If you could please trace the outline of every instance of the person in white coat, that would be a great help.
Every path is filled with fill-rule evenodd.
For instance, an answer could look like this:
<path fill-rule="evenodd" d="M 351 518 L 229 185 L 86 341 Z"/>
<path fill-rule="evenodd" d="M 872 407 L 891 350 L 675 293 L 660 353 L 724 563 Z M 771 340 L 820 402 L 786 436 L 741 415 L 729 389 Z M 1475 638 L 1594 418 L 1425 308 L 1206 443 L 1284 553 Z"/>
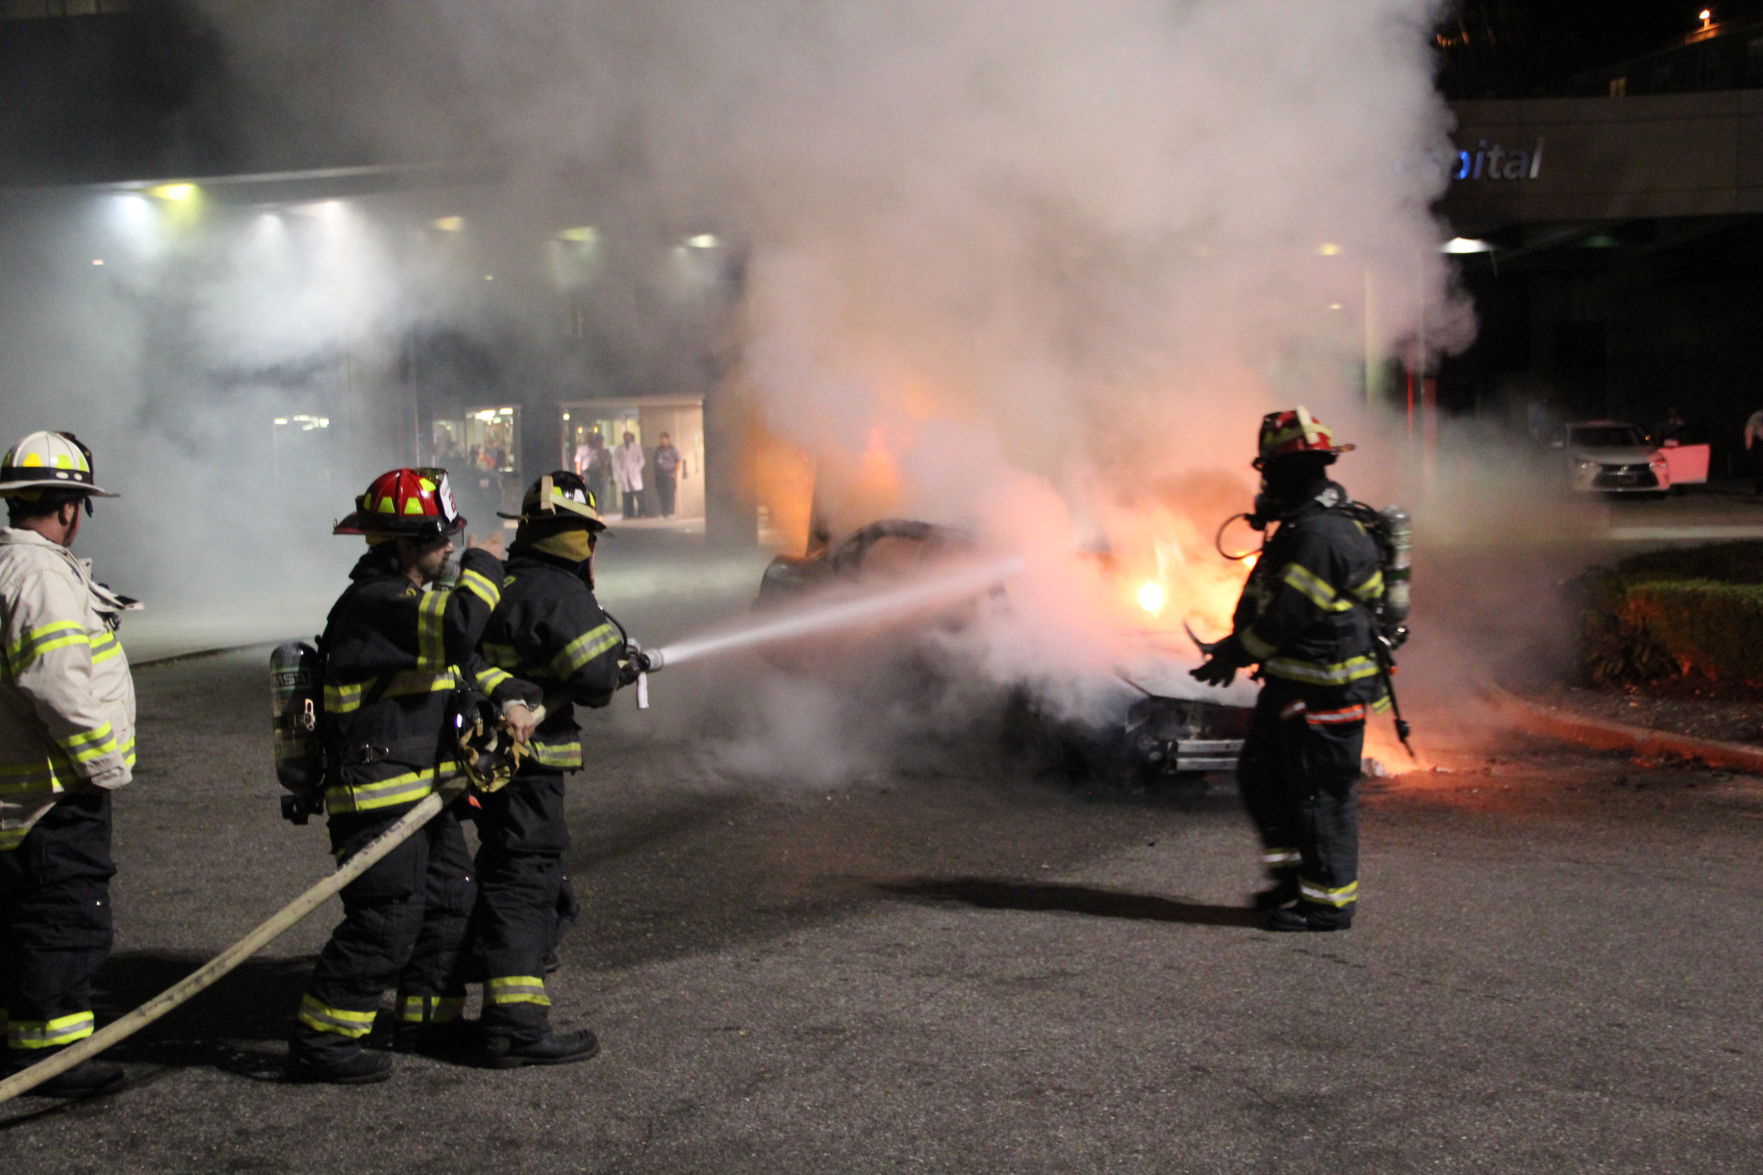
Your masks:
<path fill-rule="evenodd" d="M 10 525 L 0 530 L 0 1008 L 6 1031 L 4 1071 L 21 1070 L 94 1033 L 91 983 L 111 952 L 111 792 L 131 782 L 135 758 L 135 697 L 129 665 L 116 634 L 126 601 L 92 580 L 89 564 L 69 551 L 94 497 L 114 497 L 93 482 L 90 451 L 70 433 L 32 432 L 0 459 L 0 495 L 6 501 Z M 124 1078 L 120 1066 L 89 1059 L 34 1087 L 36 1095 L 79 1097 L 113 1087 Z"/>
<path fill-rule="evenodd" d="M 613 450 L 613 467 L 617 486 L 621 493 L 623 516 L 628 519 L 641 517 L 643 512 L 642 494 L 644 489 L 643 471 L 645 463 L 644 453 L 632 432 L 626 431 L 621 444 Z"/>

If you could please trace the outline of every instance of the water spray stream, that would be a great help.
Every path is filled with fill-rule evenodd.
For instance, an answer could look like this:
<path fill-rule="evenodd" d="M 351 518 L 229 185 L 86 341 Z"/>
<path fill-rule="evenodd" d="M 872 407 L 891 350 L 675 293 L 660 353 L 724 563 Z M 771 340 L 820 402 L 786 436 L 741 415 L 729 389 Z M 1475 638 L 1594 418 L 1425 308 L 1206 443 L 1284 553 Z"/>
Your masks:
<path fill-rule="evenodd" d="M 985 593 L 1015 574 L 1022 564 L 1020 558 L 1012 557 L 985 564 L 965 567 L 951 573 L 858 596 L 829 601 L 786 616 L 760 617 L 743 625 L 679 641 L 649 652 L 655 668 L 777 642 L 848 629 L 882 620 L 901 617 L 931 606 L 953 603 Z"/>

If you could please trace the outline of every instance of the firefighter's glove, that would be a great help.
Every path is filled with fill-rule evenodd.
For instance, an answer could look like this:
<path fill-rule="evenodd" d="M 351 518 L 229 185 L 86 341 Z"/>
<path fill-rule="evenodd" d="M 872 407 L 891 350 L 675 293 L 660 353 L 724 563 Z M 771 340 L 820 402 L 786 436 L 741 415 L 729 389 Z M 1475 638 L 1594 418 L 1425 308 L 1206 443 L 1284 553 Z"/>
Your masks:
<path fill-rule="evenodd" d="M 1189 672 L 1191 676 L 1204 684 L 1220 687 L 1228 686 L 1234 681 L 1237 671 L 1249 663 L 1249 659 L 1239 639 L 1233 634 L 1213 647 L 1210 657 L 1199 666 Z"/>
<path fill-rule="evenodd" d="M 651 669 L 651 660 L 636 644 L 629 644 L 626 649 L 626 654 L 619 667 L 620 674 L 619 681 L 621 687 L 629 686 L 635 682 L 637 678 Z"/>

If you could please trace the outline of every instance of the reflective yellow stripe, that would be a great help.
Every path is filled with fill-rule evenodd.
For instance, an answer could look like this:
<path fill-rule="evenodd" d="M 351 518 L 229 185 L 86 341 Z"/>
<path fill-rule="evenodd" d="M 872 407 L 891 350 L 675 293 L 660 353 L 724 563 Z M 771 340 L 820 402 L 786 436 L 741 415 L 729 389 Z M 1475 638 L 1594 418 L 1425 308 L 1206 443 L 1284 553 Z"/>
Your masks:
<path fill-rule="evenodd" d="M 1369 601 L 1382 597 L 1384 590 L 1384 581 L 1380 568 L 1361 584 L 1351 589 L 1353 595 L 1364 601 Z"/>
<path fill-rule="evenodd" d="M 331 1007 L 323 1004 L 310 994 L 306 994 L 302 999 L 297 1018 L 299 1022 L 317 1031 L 335 1034 L 354 1039 L 367 1035 L 371 1030 L 376 1015 L 375 1011 L 356 1011 Z"/>
<path fill-rule="evenodd" d="M 493 665 L 502 669 L 512 671 L 518 669 L 519 665 L 515 648 L 511 645 L 484 642 L 480 647 L 485 658 Z"/>
<path fill-rule="evenodd" d="M 428 768 L 376 781 L 332 787 L 326 791 L 326 809 L 328 813 L 367 811 L 421 800 L 433 792 L 437 773 L 452 773 L 458 770 L 457 763 L 445 762 L 434 768 Z"/>
<path fill-rule="evenodd" d="M 1275 647 L 1262 639 L 1250 628 L 1241 634 L 1241 641 L 1246 651 L 1257 661 L 1265 660 L 1275 651 Z"/>
<path fill-rule="evenodd" d="M 464 1012 L 465 1000 L 463 996 L 428 996 L 402 995 L 399 1000 L 398 1019 L 406 1023 L 443 1023 L 458 1020 Z"/>
<path fill-rule="evenodd" d="M 552 658 L 549 668 L 552 675 L 561 679 L 567 679 L 577 670 L 602 654 L 618 646 L 622 642 L 617 629 L 611 623 L 604 623 L 578 637 Z"/>
<path fill-rule="evenodd" d="M 448 593 L 442 589 L 427 592 L 419 603 L 417 632 L 418 640 L 418 668 L 439 671 L 447 666 L 444 648 L 444 613 L 448 600 Z"/>
<path fill-rule="evenodd" d="M 122 653 L 122 646 L 112 634 L 104 638 L 93 638 L 91 642 L 92 652 L 92 663 L 98 664 L 108 660 Z"/>
<path fill-rule="evenodd" d="M 55 649 L 76 644 L 89 645 L 90 641 L 81 621 L 61 621 L 30 630 L 9 649 L 9 658 L 15 671 L 21 671 L 37 658 Z"/>
<path fill-rule="evenodd" d="M 63 1046 L 91 1035 L 95 1026 L 94 1014 L 89 1010 L 46 1021 L 9 1020 L 7 1037 L 10 1048 L 27 1049 L 43 1049 Z"/>
<path fill-rule="evenodd" d="M 1299 888 L 1301 897 L 1306 900 L 1339 908 L 1353 903 L 1357 896 L 1357 880 L 1339 888 L 1327 888 L 1300 878 Z"/>
<path fill-rule="evenodd" d="M 492 581 L 481 574 L 466 568 L 461 574 L 458 586 L 481 599 L 493 609 L 500 601 L 500 588 Z"/>
<path fill-rule="evenodd" d="M 1262 864 L 1270 868 L 1292 867 L 1298 865 L 1301 859 L 1300 852 L 1297 848 L 1285 847 L 1278 848 L 1268 848 L 1263 851 L 1261 858 Z"/>
<path fill-rule="evenodd" d="M 323 690 L 324 701 L 326 712 L 330 714 L 339 714 L 353 712 L 359 708 L 363 695 L 377 683 L 377 676 L 358 683 L 326 684 Z"/>
<path fill-rule="evenodd" d="M 391 677 L 381 697 L 407 696 L 425 693 L 447 691 L 456 688 L 457 678 L 450 667 L 446 672 L 438 674 L 423 670 L 408 670 L 400 671 Z"/>
<path fill-rule="evenodd" d="M 532 759 L 543 766 L 558 768 L 582 767 L 582 749 L 579 741 L 573 740 L 566 742 L 532 743 Z"/>
<path fill-rule="evenodd" d="M 1378 664 L 1369 656 L 1359 656 L 1340 663 L 1329 664 L 1286 658 L 1268 658 L 1261 663 L 1264 672 L 1278 677 L 1320 685 L 1342 685 L 1376 675 L 1380 672 Z"/>
<path fill-rule="evenodd" d="M 1325 611 L 1348 611 L 1354 606 L 1351 601 L 1340 599 L 1334 589 L 1325 581 L 1299 564 L 1288 564 L 1281 581 L 1294 589 Z"/>
<path fill-rule="evenodd" d="M 488 667 L 476 673 L 476 683 L 479 689 L 487 695 L 493 694 L 496 689 L 506 682 L 513 679 L 513 674 L 498 668 Z"/>
<path fill-rule="evenodd" d="M 0 830 L 0 852 L 12 851 L 17 848 L 27 834 L 29 829 L 22 829 Z"/>
<path fill-rule="evenodd" d="M 484 990 L 486 1001 L 492 1004 L 530 1003 L 549 1007 L 551 1002 L 546 994 L 542 978 L 530 976 L 492 977 L 486 982 Z"/>

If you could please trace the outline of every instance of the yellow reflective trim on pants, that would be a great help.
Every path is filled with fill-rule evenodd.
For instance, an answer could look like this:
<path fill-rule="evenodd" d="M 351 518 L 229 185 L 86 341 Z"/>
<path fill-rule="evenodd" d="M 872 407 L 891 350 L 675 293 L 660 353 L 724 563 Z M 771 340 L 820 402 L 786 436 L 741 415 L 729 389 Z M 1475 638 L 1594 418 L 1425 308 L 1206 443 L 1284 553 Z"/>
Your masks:
<path fill-rule="evenodd" d="M 1320 685 L 1343 685 L 1377 675 L 1381 671 L 1374 659 L 1368 656 L 1359 656 L 1340 663 L 1328 664 L 1298 660 L 1291 658 L 1268 658 L 1262 662 L 1263 671 L 1273 676 Z"/>
<path fill-rule="evenodd" d="M 501 594 L 499 586 L 488 578 L 471 569 L 464 569 L 458 582 L 459 587 L 470 592 L 485 602 L 493 609 L 499 604 Z"/>
<path fill-rule="evenodd" d="M 1300 878 L 1300 896 L 1305 900 L 1340 908 L 1350 905 L 1356 900 L 1358 882 L 1354 881 L 1345 886 L 1334 888 L 1324 887 Z"/>
<path fill-rule="evenodd" d="M 357 1011 L 334 1008 L 323 1004 L 309 993 L 303 997 L 297 1016 L 299 1022 L 317 1031 L 335 1034 L 354 1039 L 365 1036 L 371 1031 L 377 1011 Z"/>
<path fill-rule="evenodd" d="M 1300 593 L 1323 610 L 1337 612 L 1350 610 L 1354 605 L 1351 601 L 1340 599 L 1337 592 L 1325 580 L 1298 564 L 1294 563 L 1287 566 L 1281 581 Z"/>
<path fill-rule="evenodd" d="M 1292 867 L 1298 865 L 1301 859 L 1300 851 L 1295 848 L 1282 848 L 1267 848 L 1262 852 L 1261 860 L 1264 865 L 1270 868 Z"/>
<path fill-rule="evenodd" d="M 398 1019 L 404 1023 L 444 1023 L 458 1020 L 463 1014 L 465 1003 L 464 996 L 429 996 L 401 995 L 398 1004 Z"/>
<path fill-rule="evenodd" d="M 622 642 L 618 630 L 610 623 L 604 623 L 578 637 L 555 655 L 549 665 L 551 676 L 566 680 L 577 670 L 602 654 L 618 646 Z"/>
<path fill-rule="evenodd" d="M 444 590 L 431 590 L 424 595 L 418 606 L 417 636 L 418 640 L 418 668 L 433 671 L 440 671 L 446 667 L 444 643 L 444 614 L 450 593 Z"/>
<path fill-rule="evenodd" d="M 43 1049 L 60 1047 L 92 1035 L 95 1025 L 94 1014 L 89 1010 L 46 1021 L 9 1020 L 7 1030 L 8 1047 L 18 1049 Z"/>
<path fill-rule="evenodd" d="M 548 1007 L 551 1002 L 546 994 L 542 978 L 530 976 L 491 977 L 485 984 L 484 991 L 486 1001 L 493 1004 L 530 1003 Z"/>

